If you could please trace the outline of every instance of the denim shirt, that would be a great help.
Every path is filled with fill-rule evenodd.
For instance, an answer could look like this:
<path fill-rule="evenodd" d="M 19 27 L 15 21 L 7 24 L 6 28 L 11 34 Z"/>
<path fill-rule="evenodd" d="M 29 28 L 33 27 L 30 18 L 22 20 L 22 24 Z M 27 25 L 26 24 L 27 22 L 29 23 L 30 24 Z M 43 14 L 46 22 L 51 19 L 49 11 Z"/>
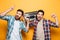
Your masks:
<path fill-rule="evenodd" d="M 14 16 L 7 15 L 5 16 L 0 16 L 0 19 L 7 20 L 8 22 L 8 29 L 7 36 L 7 40 L 10 40 L 10 37 L 13 29 L 15 18 Z M 19 30 L 24 30 L 26 33 L 28 31 L 25 26 L 25 24 L 21 21 L 19 21 L 20 26 Z M 20 39 L 22 40 L 22 36 L 21 31 L 19 31 L 20 35 Z"/>

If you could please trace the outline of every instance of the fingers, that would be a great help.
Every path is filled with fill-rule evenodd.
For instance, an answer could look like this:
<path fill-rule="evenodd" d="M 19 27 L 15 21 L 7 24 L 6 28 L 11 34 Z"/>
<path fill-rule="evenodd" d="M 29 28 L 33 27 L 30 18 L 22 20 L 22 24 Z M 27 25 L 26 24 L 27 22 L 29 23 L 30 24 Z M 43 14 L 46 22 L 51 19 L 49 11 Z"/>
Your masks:
<path fill-rule="evenodd" d="M 25 17 L 25 19 L 28 23 L 29 20 L 30 19 Z"/>
<path fill-rule="evenodd" d="M 14 8 L 14 6 L 10 7 L 10 10 L 13 10 Z"/>
<path fill-rule="evenodd" d="M 54 13 L 55 14 L 51 14 L 51 17 L 56 18 L 56 14 Z"/>

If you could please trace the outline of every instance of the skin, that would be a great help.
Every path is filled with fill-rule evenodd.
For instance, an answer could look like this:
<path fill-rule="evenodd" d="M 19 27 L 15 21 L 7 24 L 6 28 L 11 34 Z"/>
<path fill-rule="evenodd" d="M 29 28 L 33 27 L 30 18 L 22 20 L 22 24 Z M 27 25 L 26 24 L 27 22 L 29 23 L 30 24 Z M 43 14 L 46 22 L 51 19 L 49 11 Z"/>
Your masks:
<path fill-rule="evenodd" d="M 12 7 L 10 8 L 4 12 L 0 14 L 0 16 L 5 16 L 6 14 L 14 9 L 14 7 Z M 15 14 L 15 19 L 18 20 L 19 20 L 22 15 L 22 12 L 18 11 L 17 12 L 16 16 Z M 29 20 L 30 19 L 26 18 L 27 24 L 26 29 L 29 30 Z"/>
<path fill-rule="evenodd" d="M 44 18 L 42 17 L 44 16 L 42 12 L 40 12 L 37 14 L 37 18 L 39 21 Z M 52 14 L 51 17 L 55 19 L 55 22 L 57 26 L 59 25 L 58 22 L 57 16 L 54 14 Z"/>
<path fill-rule="evenodd" d="M 15 19 L 18 20 L 19 20 L 22 15 L 22 12 L 18 11 L 17 12 L 16 16 L 15 14 Z"/>
<path fill-rule="evenodd" d="M 41 12 L 40 11 L 37 15 L 37 19 L 40 20 L 43 18 L 43 13 Z"/>

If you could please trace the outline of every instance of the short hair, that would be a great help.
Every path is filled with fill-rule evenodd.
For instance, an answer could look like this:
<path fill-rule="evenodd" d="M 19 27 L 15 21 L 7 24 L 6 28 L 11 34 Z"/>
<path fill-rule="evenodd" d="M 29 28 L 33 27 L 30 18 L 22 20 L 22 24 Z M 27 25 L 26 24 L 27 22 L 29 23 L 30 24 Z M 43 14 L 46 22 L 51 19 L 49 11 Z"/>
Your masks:
<path fill-rule="evenodd" d="M 44 16 L 44 11 L 42 10 L 38 10 L 37 13 L 38 14 L 40 12 L 42 12 Z M 37 17 L 37 15 L 36 16 L 36 20 L 38 20 Z"/>
<path fill-rule="evenodd" d="M 37 14 L 40 12 L 42 12 L 44 16 L 44 11 L 43 10 L 39 10 L 38 9 Z"/>
<path fill-rule="evenodd" d="M 23 14 L 21 15 L 24 15 L 24 11 L 20 9 L 16 10 L 19 11 Z"/>

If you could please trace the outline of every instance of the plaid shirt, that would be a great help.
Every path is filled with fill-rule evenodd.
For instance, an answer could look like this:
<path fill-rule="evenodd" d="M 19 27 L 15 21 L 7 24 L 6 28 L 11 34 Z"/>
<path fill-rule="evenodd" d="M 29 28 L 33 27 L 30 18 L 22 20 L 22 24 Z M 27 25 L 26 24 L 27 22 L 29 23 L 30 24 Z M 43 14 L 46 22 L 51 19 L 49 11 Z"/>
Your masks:
<path fill-rule="evenodd" d="M 52 26 L 57 27 L 56 23 L 52 22 L 53 21 L 43 19 L 43 26 L 44 32 L 45 40 L 50 40 L 50 26 Z M 37 25 L 39 21 L 38 20 L 34 20 L 30 22 L 30 26 L 34 26 L 34 31 L 33 40 L 36 40 L 36 35 Z M 40 29 L 40 31 L 41 31 L 41 30 Z"/>
<path fill-rule="evenodd" d="M 13 29 L 15 18 L 16 17 L 10 16 L 0 16 L 0 18 L 8 21 L 8 31 L 7 36 L 7 40 L 10 40 L 10 37 Z M 20 28 L 18 29 L 23 30 L 26 32 L 28 31 L 25 26 L 25 24 L 21 21 L 19 21 L 20 25 Z M 19 32 L 20 36 L 20 40 L 22 40 L 22 35 L 20 30 Z"/>

